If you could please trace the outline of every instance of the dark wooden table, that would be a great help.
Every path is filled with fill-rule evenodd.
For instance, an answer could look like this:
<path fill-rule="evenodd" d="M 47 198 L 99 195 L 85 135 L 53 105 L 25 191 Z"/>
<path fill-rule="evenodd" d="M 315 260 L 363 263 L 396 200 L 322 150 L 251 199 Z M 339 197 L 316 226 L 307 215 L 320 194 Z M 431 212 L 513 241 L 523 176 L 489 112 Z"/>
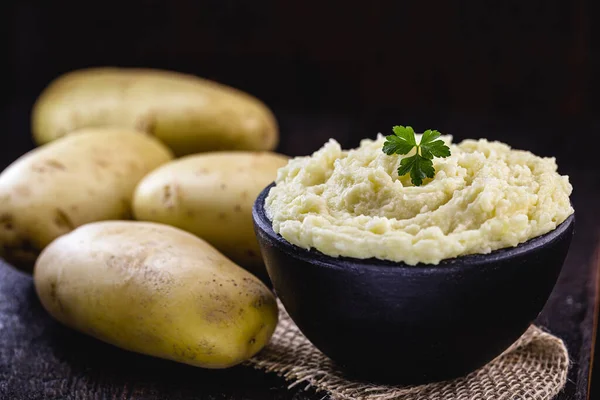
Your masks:
<path fill-rule="evenodd" d="M 30 277 L 0 262 L 0 399 L 14 400 L 25 399 L 265 399 L 320 399 L 324 395 L 299 387 L 289 390 L 281 378 L 242 367 L 221 371 L 207 371 L 123 351 L 67 329 L 54 321 L 45 313 L 35 295 Z M 572 198 L 577 217 L 575 238 L 557 286 L 537 322 L 566 341 L 572 362 L 567 385 L 558 399 L 588 399 L 598 301 L 596 284 L 598 276 L 598 261 L 594 256 L 599 231 L 600 175 L 593 159 L 582 157 L 570 134 L 576 130 L 599 131 L 592 121 L 553 121 L 543 124 L 514 119 L 449 115 L 436 116 L 395 113 L 395 115 L 324 115 L 278 112 L 282 134 L 279 151 L 291 155 L 307 154 L 317 149 L 328 137 L 336 137 L 344 147 L 356 146 L 360 138 L 373 136 L 377 131 L 388 131 L 393 124 L 409 122 L 420 129 L 432 127 L 455 135 L 456 140 L 483 136 L 504 141 L 518 148 L 525 148 L 545 156 L 556 156 L 562 173 L 569 174 L 575 189 Z M 28 131 L 28 104 L 13 104 L 2 111 L 0 121 L 3 127 L 0 164 L 1 169 L 32 146 Z"/>

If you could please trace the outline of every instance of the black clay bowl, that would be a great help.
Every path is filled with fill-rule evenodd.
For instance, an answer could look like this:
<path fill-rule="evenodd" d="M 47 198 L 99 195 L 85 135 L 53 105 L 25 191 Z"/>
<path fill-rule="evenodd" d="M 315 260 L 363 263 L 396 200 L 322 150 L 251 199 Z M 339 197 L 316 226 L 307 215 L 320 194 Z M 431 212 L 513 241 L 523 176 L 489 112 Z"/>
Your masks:
<path fill-rule="evenodd" d="M 442 380 L 466 375 L 495 358 L 524 333 L 543 308 L 555 284 L 568 251 L 574 229 L 574 215 L 552 231 L 513 248 L 498 250 L 486 255 L 470 255 L 442 261 L 438 266 L 424 265 L 413 266 L 374 259 L 334 258 L 313 250 L 307 251 L 291 244 L 273 231 L 272 226 L 264 211 L 264 201 L 272 184 L 257 197 L 253 212 L 255 228 L 267 269 L 276 292 L 292 319 L 311 342 L 349 374 L 366 379 L 400 383 L 418 383 Z"/>

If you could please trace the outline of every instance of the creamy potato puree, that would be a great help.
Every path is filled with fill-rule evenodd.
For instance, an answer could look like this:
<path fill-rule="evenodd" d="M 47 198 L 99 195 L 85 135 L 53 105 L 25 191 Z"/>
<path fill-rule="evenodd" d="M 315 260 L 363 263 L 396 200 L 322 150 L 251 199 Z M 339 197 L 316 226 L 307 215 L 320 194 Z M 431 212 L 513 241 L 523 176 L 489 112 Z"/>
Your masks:
<path fill-rule="evenodd" d="M 372 257 L 415 265 L 419 263 L 438 264 L 441 260 L 474 253 L 488 253 L 494 250 L 514 246 L 554 229 L 574 212 L 569 199 L 572 189 L 568 177 L 558 174 L 555 159 L 539 157 L 527 151 L 514 150 L 504 143 L 482 140 L 467 140 L 453 145 L 451 136 L 441 136 L 451 150 L 450 158 L 434 158 L 435 178 L 423 180 L 423 186 L 413 186 L 408 175 L 398 178 L 397 169 L 403 155 L 388 156 L 381 151 L 385 137 L 379 134 L 376 140 L 364 139 L 358 148 L 347 151 L 342 150 L 339 143 L 332 139 L 311 156 L 294 158 L 278 171 L 277 179 L 266 200 L 265 209 L 275 231 L 292 244 L 306 249 L 314 248 L 329 256 L 345 256 L 363 259 Z"/>

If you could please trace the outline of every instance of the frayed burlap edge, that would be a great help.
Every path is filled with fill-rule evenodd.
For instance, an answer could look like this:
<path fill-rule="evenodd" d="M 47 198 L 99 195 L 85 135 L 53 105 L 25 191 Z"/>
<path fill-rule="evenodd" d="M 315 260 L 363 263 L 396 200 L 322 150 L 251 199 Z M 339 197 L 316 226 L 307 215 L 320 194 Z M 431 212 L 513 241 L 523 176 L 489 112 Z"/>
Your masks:
<path fill-rule="evenodd" d="M 541 400 L 552 399 L 562 389 L 566 382 L 569 363 L 567 350 L 562 340 L 532 325 L 523 336 L 501 355 L 483 367 L 467 376 L 454 380 L 414 386 L 396 386 L 365 383 L 346 379 L 330 360 L 311 344 L 292 321 L 280 303 L 280 321 L 269 345 L 246 363 L 254 368 L 275 373 L 291 382 L 290 387 L 302 384 L 327 393 L 334 399 L 347 400 L 494 400 Z"/>

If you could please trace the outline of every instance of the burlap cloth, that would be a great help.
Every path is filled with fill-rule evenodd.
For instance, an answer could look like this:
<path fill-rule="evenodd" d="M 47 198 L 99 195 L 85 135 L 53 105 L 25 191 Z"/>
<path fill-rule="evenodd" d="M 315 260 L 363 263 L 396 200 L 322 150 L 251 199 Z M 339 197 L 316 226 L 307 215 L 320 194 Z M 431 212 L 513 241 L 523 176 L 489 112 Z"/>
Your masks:
<path fill-rule="evenodd" d="M 530 327 L 523 336 L 501 355 L 483 367 L 465 377 L 449 381 L 415 386 L 395 386 L 372 384 L 348 380 L 344 378 L 331 361 L 311 344 L 292 321 L 280 303 L 280 321 L 269 345 L 247 363 L 255 368 L 280 375 L 290 382 L 290 387 L 303 384 L 329 394 L 333 399 L 355 400 L 480 400 L 515 400 L 519 399 L 536 400 L 552 399 L 562 388 L 566 382 L 569 363 L 567 350 L 562 340 L 534 326 Z"/>

